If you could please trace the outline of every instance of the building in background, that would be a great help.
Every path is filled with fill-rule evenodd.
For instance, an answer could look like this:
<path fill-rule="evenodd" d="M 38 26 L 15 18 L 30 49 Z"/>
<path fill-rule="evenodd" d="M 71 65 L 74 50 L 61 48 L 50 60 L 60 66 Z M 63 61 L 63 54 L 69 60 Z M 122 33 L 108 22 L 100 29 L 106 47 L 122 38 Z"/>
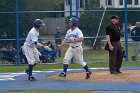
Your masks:
<path fill-rule="evenodd" d="M 117 8 L 124 8 L 125 0 L 100 0 L 100 7 L 104 7 Z M 140 8 L 140 0 L 126 0 L 128 1 L 127 6 L 128 4 L 128 8 Z"/>
<path fill-rule="evenodd" d="M 65 11 L 65 16 L 68 17 L 70 13 L 69 14 L 70 8 L 70 0 L 65 0 L 64 5 L 64 9 L 66 12 Z M 84 10 L 85 7 L 87 2 L 89 1 L 87 0 L 79 0 L 79 10 Z M 76 0 L 72 0 L 72 11 L 75 11 L 76 9 Z M 76 16 L 76 12 L 73 12 L 73 16 Z M 67 13 L 67 11 L 68 11 L 68 12 Z M 80 14 L 80 13 L 79 12 L 79 14 Z"/>

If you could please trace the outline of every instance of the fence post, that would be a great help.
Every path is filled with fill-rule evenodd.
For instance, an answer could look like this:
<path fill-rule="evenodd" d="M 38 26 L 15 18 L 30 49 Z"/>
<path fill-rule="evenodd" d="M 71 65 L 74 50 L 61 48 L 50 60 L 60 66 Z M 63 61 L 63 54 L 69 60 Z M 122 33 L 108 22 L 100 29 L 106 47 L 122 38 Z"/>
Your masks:
<path fill-rule="evenodd" d="M 72 16 L 72 0 L 70 0 L 70 19 Z"/>
<path fill-rule="evenodd" d="M 127 0 L 125 0 L 125 9 L 124 7 L 125 11 L 124 9 L 125 17 L 125 51 L 126 53 L 125 52 L 126 56 L 126 61 L 128 61 L 128 16 L 127 12 L 128 14 L 127 5 Z"/>
<path fill-rule="evenodd" d="M 72 16 L 72 0 L 70 0 L 70 19 Z M 71 64 L 74 64 L 74 58 L 72 56 L 72 59 L 70 61 Z"/>
<path fill-rule="evenodd" d="M 76 0 L 76 17 L 78 20 L 78 16 L 79 4 L 79 0 Z"/>
<path fill-rule="evenodd" d="M 18 5 L 19 1 L 17 0 L 16 1 L 16 51 L 17 49 L 16 55 L 17 59 L 16 60 L 16 65 L 20 65 L 20 61 L 19 50 L 20 52 L 19 45 L 19 18 L 18 9 Z"/>

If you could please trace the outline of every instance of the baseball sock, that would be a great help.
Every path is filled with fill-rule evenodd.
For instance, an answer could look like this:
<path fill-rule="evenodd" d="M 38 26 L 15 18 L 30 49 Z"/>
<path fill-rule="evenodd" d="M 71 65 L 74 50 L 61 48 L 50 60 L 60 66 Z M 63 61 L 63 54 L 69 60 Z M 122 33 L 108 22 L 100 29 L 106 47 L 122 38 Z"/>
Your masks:
<path fill-rule="evenodd" d="M 89 69 L 87 65 L 86 64 L 83 68 L 87 71 L 85 72 L 89 72 Z"/>
<path fill-rule="evenodd" d="M 29 73 L 29 77 L 33 75 L 32 74 L 33 65 L 29 65 L 29 70 L 28 68 Z"/>
<path fill-rule="evenodd" d="M 63 64 L 63 71 L 66 75 L 67 72 L 68 66 L 68 64 Z"/>

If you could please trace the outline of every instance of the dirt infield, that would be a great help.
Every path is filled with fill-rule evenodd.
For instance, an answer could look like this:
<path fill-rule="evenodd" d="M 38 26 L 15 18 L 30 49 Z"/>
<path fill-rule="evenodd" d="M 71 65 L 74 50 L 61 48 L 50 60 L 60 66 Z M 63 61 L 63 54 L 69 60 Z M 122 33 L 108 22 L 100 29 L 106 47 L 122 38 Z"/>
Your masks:
<path fill-rule="evenodd" d="M 85 78 L 86 73 L 85 72 L 77 73 L 69 73 L 67 76 L 67 78 L 61 78 L 57 76 L 59 75 L 50 75 L 48 78 L 56 80 L 68 80 L 81 81 L 85 81 L 100 82 L 140 82 L 140 70 L 124 70 L 126 71 L 122 71 L 122 73 L 118 74 L 110 74 L 109 71 L 102 71 L 92 72 L 91 78 L 87 80 Z"/>

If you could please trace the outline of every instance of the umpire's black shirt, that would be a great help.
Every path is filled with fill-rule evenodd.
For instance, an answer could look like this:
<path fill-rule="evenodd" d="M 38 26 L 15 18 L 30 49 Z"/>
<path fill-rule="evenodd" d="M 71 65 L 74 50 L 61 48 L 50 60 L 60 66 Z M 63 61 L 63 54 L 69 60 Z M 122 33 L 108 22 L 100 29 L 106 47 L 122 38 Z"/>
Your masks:
<path fill-rule="evenodd" d="M 117 24 L 115 25 L 111 23 L 111 24 L 106 27 L 106 35 L 110 35 L 110 42 L 119 42 L 120 40 L 120 36 L 121 34 L 119 26 Z"/>

